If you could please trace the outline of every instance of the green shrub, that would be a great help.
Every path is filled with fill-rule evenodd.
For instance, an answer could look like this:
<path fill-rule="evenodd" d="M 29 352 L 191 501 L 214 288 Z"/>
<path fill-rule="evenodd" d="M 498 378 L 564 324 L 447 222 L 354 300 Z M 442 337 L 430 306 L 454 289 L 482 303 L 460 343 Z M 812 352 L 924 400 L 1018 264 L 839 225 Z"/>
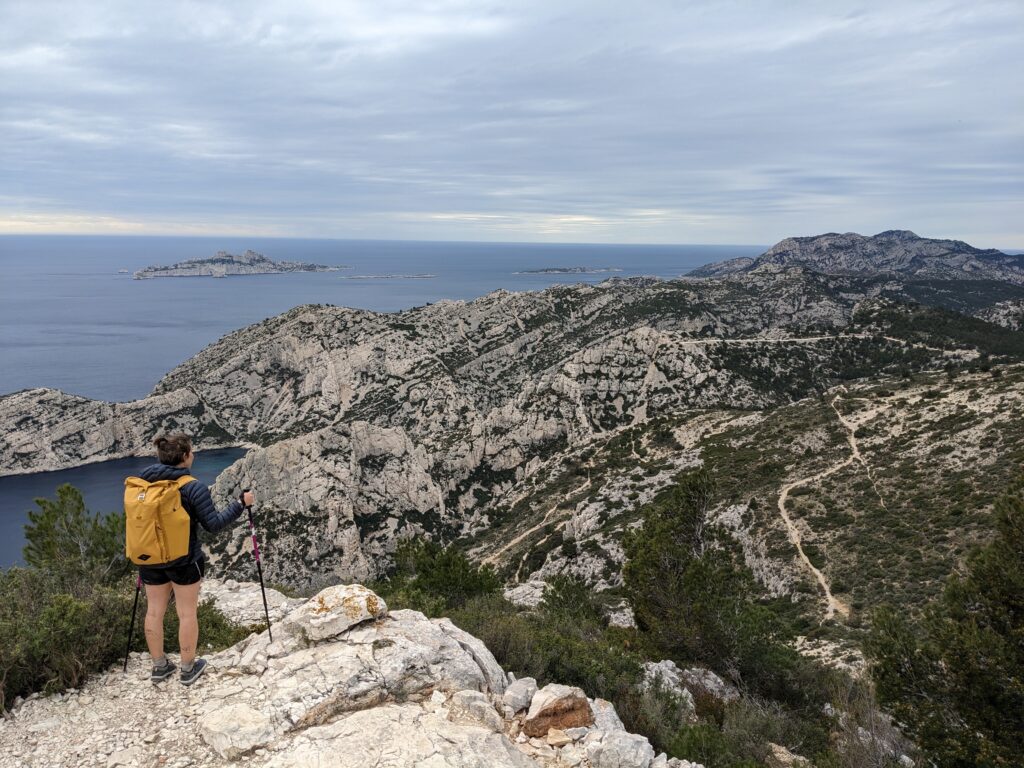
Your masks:
<path fill-rule="evenodd" d="M 29 513 L 24 554 L 28 567 L 0 571 L 0 711 L 8 707 L 15 697 L 38 691 L 53 692 L 80 685 L 86 677 L 123 658 L 134 599 L 133 579 L 127 576 L 133 570 L 123 556 L 124 538 L 123 516 L 90 515 L 79 491 L 68 484 L 58 488 L 56 500 L 36 499 L 40 510 Z M 251 630 L 229 621 L 210 601 L 199 605 L 200 647 L 219 650 L 243 639 Z M 178 621 L 173 606 L 168 609 L 165 621 L 165 649 L 177 652 Z M 146 648 L 143 627 L 145 600 L 141 598 L 131 647 L 135 650 Z"/>
<path fill-rule="evenodd" d="M 398 544 L 395 555 L 395 567 L 390 579 L 373 585 L 392 606 L 418 609 L 428 615 L 438 615 L 440 611 L 459 607 L 472 597 L 497 593 L 501 587 L 501 580 L 491 566 L 476 566 L 463 553 L 428 540 L 406 540 Z"/>
<path fill-rule="evenodd" d="M 84 575 L 91 579 L 113 582 L 127 574 L 132 569 L 124 554 L 124 515 L 92 515 L 86 510 L 82 494 L 68 483 L 57 488 L 56 500 L 37 498 L 35 502 L 39 509 L 28 512 L 29 521 L 24 527 L 26 543 L 23 552 L 26 565 L 47 571 L 59 578 L 81 579 Z"/>
<path fill-rule="evenodd" d="M 626 589 L 635 612 L 638 626 L 662 656 L 683 664 L 698 662 L 714 669 L 745 689 L 797 704 L 824 700 L 824 690 L 813 681 L 820 671 L 783 642 L 791 634 L 769 609 L 755 602 L 757 591 L 751 574 L 726 551 L 710 548 L 705 522 L 715 491 L 715 484 L 707 469 L 684 475 L 675 490 L 642 509 L 643 525 L 625 537 L 624 548 L 628 559 L 623 571 Z"/>
<path fill-rule="evenodd" d="M 57 575 L 35 568 L 12 568 L 0 574 L 0 710 L 8 707 L 13 699 L 36 691 L 53 692 L 80 685 L 86 676 L 102 669 L 118 659 L 124 651 L 133 594 L 126 580 L 120 588 L 87 581 L 69 587 Z"/>
<path fill-rule="evenodd" d="M 951 577 L 940 600 L 928 607 L 919 621 L 912 622 L 893 608 L 877 610 L 867 648 L 880 697 L 934 764 L 943 768 L 980 768 L 1015 765 L 1024 751 L 1024 538 L 1024 481 L 1019 481 L 995 503 L 996 539 L 969 557 L 965 574 Z"/>

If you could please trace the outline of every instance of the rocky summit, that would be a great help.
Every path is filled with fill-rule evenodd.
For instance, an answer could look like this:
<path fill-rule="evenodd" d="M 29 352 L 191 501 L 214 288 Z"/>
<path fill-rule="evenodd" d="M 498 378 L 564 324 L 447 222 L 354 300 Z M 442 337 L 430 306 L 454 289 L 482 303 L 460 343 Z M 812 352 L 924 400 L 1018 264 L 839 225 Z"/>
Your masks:
<path fill-rule="evenodd" d="M 707 265 L 689 273 L 692 277 L 717 277 L 760 270 L 798 266 L 830 274 L 853 274 L 866 275 L 886 272 L 916 278 L 961 279 L 982 279 L 1001 280 L 1024 286 L 1024 257 L 1009 255 L 995 249 L 977 249 L 961 241 L 923 238 L 910 231 L 890 230 L 871 236 L 832 233 L 811 237 L 794 237 L 783 240 L 755 259 L 743 258 Z"/>
<path fill-rule="evenodd" d="M 265 766 L 269 768 L 368 768 L 536 768 L 540 766 L 591 768 L 701 768 L 696 764 L 656 754 L 646 738 L 627 732 L 609 701 L 588 698 L 581 689 L 552 683 L 539 689 L 535 680 L 507 675 L 484 645 L 445 619 L 429 619 L 414 610 L 389 611 L 383 600 L 361 585 L 335 585 L 306 600 L 292 601 L 271 589 L 267 594 L 273 609 L 273 643 L 265 631 L 208 658 L 211 669 L 191 688 L 172 679 L 155 686 L 148 681 L 149 658 L 133 653 L 126 675 L 118 667 L 91 679 L 78 690 L 18 702 L 0 723 L 0 768 L 117 768 L 185 768 L 189 766 Z M 263 614 L 258 585 L 209 581 L 203 589 L 227 615 L 243 622 Z M 707 670 L 690 670 L 688 674 L 707 683 Z"/>

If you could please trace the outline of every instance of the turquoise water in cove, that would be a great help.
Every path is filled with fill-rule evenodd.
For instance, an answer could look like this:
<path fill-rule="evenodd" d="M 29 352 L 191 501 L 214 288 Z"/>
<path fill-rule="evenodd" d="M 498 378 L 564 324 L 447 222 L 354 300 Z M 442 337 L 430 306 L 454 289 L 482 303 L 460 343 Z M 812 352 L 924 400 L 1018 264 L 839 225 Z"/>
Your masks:
<path fill-rule="evenodd" d="M 538 290 L 557 284 L 600 282 L 614 276 L 650 275 L 670 279 L 709 262 L 761 254 L 764 245 L 615 245 L 324 240 L 223 237 L 43 236 L 0 236 L 0 395 L 31 387 L 50 387 L 92 398 L 121 402 L 145 397 L 165 373 L 229 332 L 308 302 L 392 312 L 444 299 L 470 300 L 500 288 L 515 291 Z M 54 497 L 56 486 L 67 481 L 84 490 L 90 510 L 120 511 L 123 478 L 151 458 L 110 461 L 63 471 L 0 478 L 0 567 L 19 562 L 23 538 L 21 531 L 34 497 Z M 211 256 L 220 249 L 239 254 L 249 248 L 274 259 L 353 267 L 340 272 L 205 278 L 169 278 L 135 281 L 130 273 L 140 268 Z M 212 451 L 200 453 L 209 483 L 242 453 Z M 521 271 L 570 267 L 617 268 L 620 272 L 592 274 L 515 274 Z M 344 279 L 355 275 L 434 275 L 428 279 Z"/>

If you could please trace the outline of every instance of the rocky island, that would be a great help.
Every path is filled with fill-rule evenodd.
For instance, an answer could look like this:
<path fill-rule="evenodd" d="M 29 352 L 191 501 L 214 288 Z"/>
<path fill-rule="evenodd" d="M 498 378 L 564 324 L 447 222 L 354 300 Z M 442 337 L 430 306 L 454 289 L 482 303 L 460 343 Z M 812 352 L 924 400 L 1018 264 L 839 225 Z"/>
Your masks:
<path fill-rule="evenodd" d="M 133 276 L 137 280 L 161 277 L 222 277 L 240 275 L 271 274 L 294 272 L 329 272 L 338 271 L 347 267 L 332 266 L 290 261 L 275 261 L 251 250 L 247 250 L 242 256 L 220 251 L 212 258 L 187 260 L 170 266 L 151 266 L 135 272 Z"/>

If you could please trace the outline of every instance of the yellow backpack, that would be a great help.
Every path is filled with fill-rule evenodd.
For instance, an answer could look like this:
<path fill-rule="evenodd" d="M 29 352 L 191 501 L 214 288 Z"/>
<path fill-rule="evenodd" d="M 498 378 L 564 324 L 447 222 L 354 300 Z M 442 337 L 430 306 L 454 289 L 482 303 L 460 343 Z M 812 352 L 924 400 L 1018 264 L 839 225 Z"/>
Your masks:
<path fill-rule="evenodd" d="M 124 505 L 126 517 L 126 557 L 137 565 L 150 566 L 163 566 L 183 557 L 189 553 L 191 518 L 182 505 L 181 488 L 196 478 L 185 475 L 175 480 L 164 480 L 149 482 L 137 477 L 128 477 L 125 481 Z"/>

